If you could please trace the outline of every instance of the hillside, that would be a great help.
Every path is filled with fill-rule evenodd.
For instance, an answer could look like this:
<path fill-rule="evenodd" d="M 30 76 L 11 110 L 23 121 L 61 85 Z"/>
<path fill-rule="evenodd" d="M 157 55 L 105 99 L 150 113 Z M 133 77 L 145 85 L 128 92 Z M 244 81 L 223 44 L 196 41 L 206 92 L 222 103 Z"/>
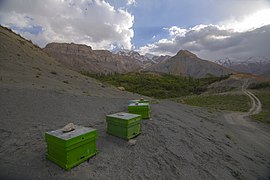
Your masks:
<path fill-rule="evenodd" d="M 220 92 L 224 92 L 229 91 L 235 89 L 241 89 L 241 83 L 242 85 L 243 81 L 248 80 L 250 84 L 259 84 L 265 82 L 269 82 L 269 79 L 258 76 L 251 74 L 240 73 L 236 73 L 231 75 L 226 79 L 222 81 L 218 81 L 208 86 L 208 91 L 209 93 Z"/>
<path fill-rule="evenodd" d="M 100 95 L 100 91 L 102 90 L 102 95 L 117 96 L 117 92 L 112 94 L 111 90 L 106 88 L 104 89 L 102 84 L 94 79 L 83 76 L 79 73 L 70 70 L 66 68 L 61 64 L 56 61 L 50 57 L 37 46 L 33 45 L 32 43 L 13 33 L 9 30 L 5 28 L 1 27 L 1 33 L 0 56 L 1 64 L 0 68 L 1 86 L 11 86 L 18 87 L 50 90 L 51 89 L 62 92 L 70 91 L 77 94 L 83 94 Z"/>
<path fill-rule="evenodd" d="M 199 58 L 194 54 L 186 50 L 180 50 L 176 55 L 158 64 L 152 66 L 144 70 L 147 71 L 160 72 L 174 75 L 185 76 L 189 76 L 197 78 L 199 78 L 211 76 L 222 76 L 234 73 L 234 71 L 221 66 L 215 63 L 209 61 L 203 60 Z"/>
<path fill-rule="evenodd" d="M 142 97 L 138 95 L 122 91 L 80 74 L 67 68 L 50 57 L 38 47 L 7 29 L 0 26 L 0 120 L 1 124 L 0 131 L 0 179 L 108 179 L 112 180 L 141 179 L 255 179 L 269 179 L 270 161 L 269 150 L 270 146 L 269 127 L 260 124 L 247 121 L 243 124 L 225 120 L 223 112 L 209 112 L 207 109 L 192 107 L 165 100 L 159 101 L 151 101 L 151 120 L 142 120 L 142 133 L 135 139 L 135 144 L 115 137 L 106 133 L 105 115 L 117 112 L 126 112 L 128 100 Z M 65 171 L 50 161 L 46 159 L 47 148 L 44 138 L 45 132 L 58 129 L 71 122 L 75 124 L 94 128 L 98 130 L 97 148 L 99 153 L 92 158 L 69 171 Z"/>

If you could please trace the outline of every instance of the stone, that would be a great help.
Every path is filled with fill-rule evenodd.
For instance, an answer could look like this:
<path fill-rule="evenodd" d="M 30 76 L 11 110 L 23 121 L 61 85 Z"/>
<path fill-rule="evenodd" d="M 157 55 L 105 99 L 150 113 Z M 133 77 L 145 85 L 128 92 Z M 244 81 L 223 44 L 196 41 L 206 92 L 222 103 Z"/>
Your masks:
<path fill-rule="evenodd" d="M 75 125 L 72 123 L 70 123 L 66 125 L 62 128 L 63 133 L 64 132 L 65 133 L 70 132 L 76 129 Z"/>

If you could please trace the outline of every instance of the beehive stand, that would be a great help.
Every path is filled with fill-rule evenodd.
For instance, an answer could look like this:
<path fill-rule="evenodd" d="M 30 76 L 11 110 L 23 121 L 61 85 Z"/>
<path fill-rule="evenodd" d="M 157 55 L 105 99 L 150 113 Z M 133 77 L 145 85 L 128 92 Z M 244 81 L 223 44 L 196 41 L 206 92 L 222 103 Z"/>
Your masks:
<path fill-rule="evenodd" d="M 76 126 L 75 130 L 67 133 L 63 133 L 61 129 L 45 133 L 45 139 L 47 143 L 47 149 L 48 151 L 47 158 L 66 170 L 70 170 L 73 167 L 83 162 L 93 156 L 97 153 L 96 146 L 97 130 L 90 128 L 80 126 Z"/>

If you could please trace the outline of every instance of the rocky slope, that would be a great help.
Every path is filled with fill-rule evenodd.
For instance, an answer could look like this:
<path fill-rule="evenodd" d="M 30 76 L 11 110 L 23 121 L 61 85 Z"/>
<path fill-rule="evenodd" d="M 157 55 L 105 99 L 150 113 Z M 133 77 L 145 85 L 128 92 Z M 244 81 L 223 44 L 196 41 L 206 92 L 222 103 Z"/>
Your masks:
<path fill-rule="evenodd" d="M 150 67 L 145 70 L 147 71 L 151 71 L 164 73 L 183 76 L 189 76 L 197 78 L 200 78 L 210 76 L 220 76 L 230 74 L 234 72 L 234 71 L 212 62 L 200 59 L 194 54 L 186 50 L 180 50 L 176 55 L 168 59 Z"/>
<path fill-rule="evenodd" d="M 270 78 L 270 58 L 258 56 L 259 57 L 252 57 L 242 60 L 244 59 L 231 58 L 227 58 L 218 60 L 215 62 L 223 66 L 234 70 L 240 72 L 245 73 L 249 73 L 264 76 Z"/>
<path fill-rule="evenodd" d="M 8 29 L 0 27 L 0 81 L 1 87 L 9 86 L 30 89 L 53 90 L 61 93 L 70 91 L 75 94 L 89 94 L 97 96 L 103 95 L 110 96 L 117 96 L 118 90 L 111 92 L 117 88 L 104 88 L 104 85 L 96 80 L 82 75 L 65 67 L 65 66 L 55 60 L 37 46 L 19 36 Z M 81 51 L 87 51 L 90 49 L 85 48 L 77 48 Z"/>
<path fill-rule="evenodd" d="M 109 51 L 105 50 L 93 50 L 90 46 L 71 43 L 51 43 L 47 44 L 43 51 L 47 52 L 47 53 L 58 61 L 70 68 L 77 71 L 86 71 L 92 73 L 97 73 L 108 74 L 117 72 L 118 73 L 125 73 L 134 71 L 138 71 L 141 67 L 139 63 L 135 61 L 131 58 L 117 54 L 114 54 Z"/>

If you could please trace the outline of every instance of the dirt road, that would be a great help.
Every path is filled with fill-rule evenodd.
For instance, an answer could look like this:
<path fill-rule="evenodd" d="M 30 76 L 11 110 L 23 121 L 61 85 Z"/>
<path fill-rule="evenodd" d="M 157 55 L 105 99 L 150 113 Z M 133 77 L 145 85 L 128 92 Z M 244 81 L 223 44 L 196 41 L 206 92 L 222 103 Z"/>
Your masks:
<path fill-rule="evenodd" d="M 236 112 L 230 113 L 226 113 L 224 116 L 227 121 L 231 124 L 240 125 L 248 127 L 257 128 L 253 124 L 248 121 L 250 115 L 252 115 L 256 114 L 260 112 L 262 107 L 260 100 L 251 92 L 247 90 L 248 84 L 249 86 L 248 80 L 245 80 L 243 83 L 242 88 L 242 92 L 248 96 L 251 100 L 252 104 L 250 109 L 248 112 L 242 113 Z"/>
<path fill-rule="evenodd" d="M 259 113 L 261 110 L 262 105 L 261 104 L 260 100 L 251 92 L 247 90 L 248 84 L 249 86 L 248 80 L 247 80 L 245 81 L 244 82 L 242 87 L 242 91 L 252 100 L 252 106 L 249 111 L 247 115 L 251 115 Z"/>

